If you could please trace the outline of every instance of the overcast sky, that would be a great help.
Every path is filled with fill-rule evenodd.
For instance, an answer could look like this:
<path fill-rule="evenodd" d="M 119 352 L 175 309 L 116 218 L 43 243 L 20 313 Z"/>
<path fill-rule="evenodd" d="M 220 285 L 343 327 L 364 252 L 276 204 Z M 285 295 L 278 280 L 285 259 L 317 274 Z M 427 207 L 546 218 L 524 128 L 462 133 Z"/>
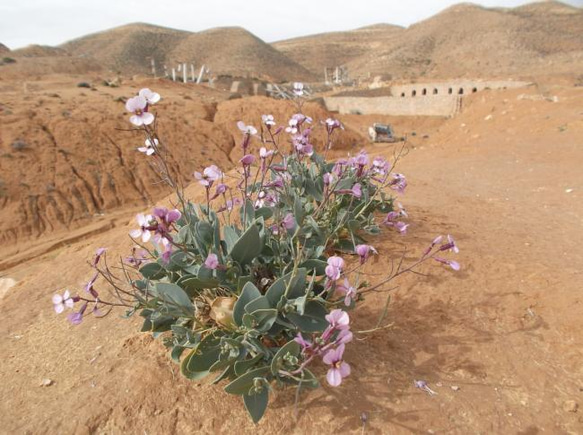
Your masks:
<path fill-rule="evenodd" d="M 192 31 L 197 31 L 220 26 L 242 26 L 268 42 L 309 34 L 340 30 L 345 30 L 382 22 L 406 26 L 428 17 L 457 2 L 448 0 L 295 0 L 289 1 L 245 0 L 19 0 L 0 0 L 0 42 L 13 49 L 31 44 L 56 45 L 80 36 L 133 22 L 143 22 Z M 500 6 L 511 7 L 529 2 L 522 0 L 483 0 L 476 2 L 485 6 Z M 567 0 L 571 4 L 582 7 L 583 0 Z"/>

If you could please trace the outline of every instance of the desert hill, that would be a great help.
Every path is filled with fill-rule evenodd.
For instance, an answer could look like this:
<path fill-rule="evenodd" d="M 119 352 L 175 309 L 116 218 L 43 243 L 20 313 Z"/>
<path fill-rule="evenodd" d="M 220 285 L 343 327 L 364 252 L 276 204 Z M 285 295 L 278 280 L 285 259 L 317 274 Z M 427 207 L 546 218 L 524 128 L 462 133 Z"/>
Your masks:
<path fill-rule="evenodd" d="M 332 32 L 296 38 L 274 43 L 273 46 L 290 58 L 301 64 L 311 71 L 322 77 L 324 68 L 337 66 L 346 64 L 363 56 L 368 53 L 382 50 L 385 45 L 390 44 L 395 37 L 404 31 L 402 27 L 386 24 L 378 24 L 350 31 Z"/>
<path fill-rule="evenodd" d="M 170 68 L 182 62 L 194 63 L 197 68 L 204 64 L 211 68 L 214 74 L 262 76 L 276 81 L 289 80 L 307 80 L 314 78 L 306 69 L 283 55 L 268 44 L 242 28 L 218 28 L 195 33 L 139 23 L 119 27 L 79 38 L 61 45 L 63 49 L 76 56 L 92 57 L 111 70 L 133 74 L 139 73 L 144 74 L 151 72 L 151 58 L 155 60 L 161 73 L 164 63 Z"/>
<path fill-rule="evenodd" d="M 559 74 L 580 71 L 583 63 L 583 10 L 556 2 L 544 2 L 511 9 L 497 8 L 491 9 L 467 3 L 453 6 L 430 18 L 401 31 L 396 30 L 388 34 L 377 32 L 377 41 L 373 32 L 364 37 L 361 31 L 348 32 L 356 51 L 361 50 L 363 54 L 345 61 L 353 77 L 371 74 L 390 74 L 395 77 L 410 78 L 422 76 L 440 77 L 501 76 L 530 76 L 534 74 L 549 73 Z M 315 68 L 308 54 L 303 61 L 299 53 L 311 53 L 311 47 L 320 45 L 335 34 L 323 34 L 273 44 L 284 53 L 301 62 L 308 68 Z"/>
<path fill-rule="evenodd" d="M 4 44 L 0 43 L 0 54 L 5 54 L 10 52 L 10 49 L 6 46 Z"/>

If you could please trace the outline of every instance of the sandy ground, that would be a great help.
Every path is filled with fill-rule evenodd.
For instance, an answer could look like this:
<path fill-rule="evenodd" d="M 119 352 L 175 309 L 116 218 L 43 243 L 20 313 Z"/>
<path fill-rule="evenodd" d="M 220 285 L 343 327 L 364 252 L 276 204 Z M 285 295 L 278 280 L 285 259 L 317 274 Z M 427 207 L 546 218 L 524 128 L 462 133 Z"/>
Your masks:
<path fill-rule="evenodd" d="M 0 302 L 3 324 L 0 339 L 0 433 L 7 433 L 239 433 L 500 433 L 523 434 L 583 432 L 583 395 L 581 275 L 583 255 L 580 245 L 583 235 L 583 172 L 583 90 L 574 88 L 545 89 L 545 97 L 558 96 L 558 103 L 539 99 L 539 89 L 529 89 L 527 98 L 514 91 L 476 94 L 457 118 L 419 124 L 419 120 L 391 119 L 399 130 L 418 133 L 411 138 L 410 151 L 399 167 L 411 183 L 402 200 L 411 217 L 410 233 L 402 238 L 388 231 L 370 241 L 381 253 L 379 261 L 368 265 L 368 273 L 381 277 L 391 261 L 405 250 L 412 261 L 437 233 L 452 233 L 458 240 L 463 268 L 458 274 L 432 263 L 421 270 L 428 275 L 402 278 L 390 304 L 389 318 L 392 328 L 360 336 L 346 348 L 352 374 L 341 387 L 303 392 L 297 409 L 293 405 L 294 391 L 278 391 L 264 419 L 254 427 L 238 398 L 222 393 L 221 387 L 184 380 L 157 340 L 137 332 L 139 319 L 123 320 L 114 315 L 73 327 L 52 311 L 50 296 L 66 286 L 78 288 L 91 275 L 86 263 L 97 246 L 109 247 L 111 257 L 129 248 L 127 217 L 90 235 L 51 250 L 45 255 L 2 271 L 2 280 L 16 280 Z M 352 316 L 357 331 L 373 327 L 387 295 L 374 294 Z M 371 119 L 349 115 L 343 120 L 352 128 L 363 131 Z M 414 387 L 413 381 L 423 379 L 439 394 L 432 396 Z M 390 155 L 393 147 L 369 146 L 370 153 Z M 52 380 L 51 386 L 40 386 L 44 378 Z M 193 185 L 190 194 L 200 194 Z"/>

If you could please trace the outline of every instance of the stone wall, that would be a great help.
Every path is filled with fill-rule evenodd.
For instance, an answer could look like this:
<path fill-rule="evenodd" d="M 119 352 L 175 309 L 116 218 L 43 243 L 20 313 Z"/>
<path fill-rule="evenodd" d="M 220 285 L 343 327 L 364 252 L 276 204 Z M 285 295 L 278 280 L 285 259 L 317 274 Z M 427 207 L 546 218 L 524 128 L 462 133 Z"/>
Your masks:
<path fill-rule="evenodd" d="M 359 97 L 327 97 L 323 99 L 328 110 L 346 114 L 356 113 L 361 114 L 376 114 L 402 116 L 451 116 L 457 112 L 460 104 L 460 97 L 457 95 L 446 95 L 438 97 L 424 98 L 373 97 L 375 98 Z"/>
<path fill-rule="evenodd" d="M 327 109 L 344 114 L 356 113 L 365 114 L 376 114 L 402 116 L 452 116 L 461 110 L 463 96 L 489 89 L 508 89 L 528 86 L 529 82 L 513 81 L 490 81 L 468 80 L 457 80 L 445 82 L 436 82 L 395 85 L 391 86 L 391 96 L 381 97 L 328 97 L 324 98 Z"/>
<path fill-rule="evenodd" d="M 391 93 L 393 97 L 410 97 L 438 96 L 449 95 L 466 95 L 487 89 L 504 89 L 522 87 L 528 86 L 529 82 L 515 81 L 490 81 L 468 80 L 455 80 L 457 81 L 420 83 L 401 85 L 395 85 L 391 86 Z"/>

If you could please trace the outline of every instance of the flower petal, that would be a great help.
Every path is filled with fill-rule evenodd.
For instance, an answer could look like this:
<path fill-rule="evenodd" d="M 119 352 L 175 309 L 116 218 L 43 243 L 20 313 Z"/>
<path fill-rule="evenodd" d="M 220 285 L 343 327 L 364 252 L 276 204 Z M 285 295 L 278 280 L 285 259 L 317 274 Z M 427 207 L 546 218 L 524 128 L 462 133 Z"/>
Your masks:
<path fill-rule="evenodd" d="M 327 380 L 328 382 L 331 386 L 336 387 L 340 385 L 342 381 L 342 377 L 340 372 L 339 370 L 334 368 L 330 368 L 327 373 Z"/>

